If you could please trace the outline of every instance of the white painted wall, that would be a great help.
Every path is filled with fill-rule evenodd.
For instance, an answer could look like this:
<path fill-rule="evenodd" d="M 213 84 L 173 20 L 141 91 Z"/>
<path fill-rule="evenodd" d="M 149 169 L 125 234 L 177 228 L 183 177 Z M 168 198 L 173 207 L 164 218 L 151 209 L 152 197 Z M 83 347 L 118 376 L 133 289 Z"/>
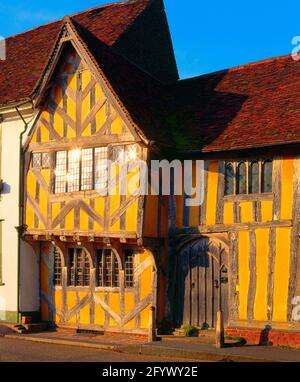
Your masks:
<path fill-rule="evenodd" d="M 30 245 L 24 241 L 21 241 L 20 272 L 20 310 L 23 312 L 28 312 L 39 311 L 40 307 L 39 290 L 40 286 L 39 257 L 39 253 L 35 253 Z"/>
<path fill-rule="evenodd" d="M 18 303 L 18 235 L 15 227 L 19 225 L 19 138 L 21 133 L 24 129 L 24 122 L 19 118 L 18 120 L 5 121 L 0 124 L 2 148 L 1 151 L 1 178 L 4 182 L 4 189 L 0 199 L 0 219 L 3 219 L 2 226 L 2 281 L 4 285 L 0 286 L 0 300 L 5 303 L 5 311 L 17 311 Z M 39 301 L 38 296 L 39 290 L 38 271 L 38 260 L 32 248 L 28 244 L 21 242 L 21 281 L 22 297 L 20 309 L 28 311 L 35 311 L 39 309 Z M 30 132 L 30 125 L 27 131 Z M 23 137 L 25 142 L 26 136 Z M 3 305 L 0 309 L 2 311 Z"/>

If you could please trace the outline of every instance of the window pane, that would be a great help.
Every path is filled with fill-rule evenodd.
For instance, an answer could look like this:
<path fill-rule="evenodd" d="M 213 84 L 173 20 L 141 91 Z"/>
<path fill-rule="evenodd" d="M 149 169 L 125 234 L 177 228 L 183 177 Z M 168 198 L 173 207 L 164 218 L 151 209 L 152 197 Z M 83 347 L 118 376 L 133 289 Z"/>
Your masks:
<path fill-rule="evenodd" d="M 41 167 L 42 163 L 41 157 L 41 153 L 34 153 L 32 157 L 32 167 Z"/>
<path fill-rule="evenodd" d="M 233 195 L 234 193 L 234 170 L 232 164 L 228 164 L 226 165 L 225 174 L 225 195 Z"/>
<path fill-rule="evenodd" d="M 134 255 L 133 251 L 129 250 L 128 250 L 126 251 L 125 252 L 125 286 L 126 288 L 130 288 L 134 287 Z"/>
<path fill-rule="evenodd" d="M 108 165 L 107 161 L 108 157 L 108 151 L 107 147 L 102 147 L 100 148 L 95 148 L 95 163 L 94 167 L 95 189 L 98 190 L 102 190 L 106 188 L 107 187 L 108 175 Z"/>
<path fill-rule="evenodd" d="M 67 176 L 68 186 L 68 192 L 72 192 L 79 191 L 80 166 L 80 161 L 81 151 L 79 150 L 72 150 L 68 152 L 68 172 Z"/>
<path fill-rule="evenodd" d="M 85 258 L 84 253 L 82 250 L 75 250 L 76 255 L 77 259 L 76 264 L 76 286 L 83 286 L 84 284 L 84 256 Z"/>
<path fill-rule="evenodd" d="M 85 286 L 89 286 L 90 284 L 90 264 L 88 256 L 84 251 L 82 251 L 84 254 L 84 259 L 85 257 L 84 264 L 84 274 L 83 285 Z"/>
<path fill-rule="evenodd" d="M 125 148 L 125 158 L 127 162 L 135 162 L 138 158 L 138 152 L 137 145 L 126 145 Z"/>
<path fill-rule="evenodd" d="M 124 145 L 119 145 L 121 146 L 113 146 L 112 149 L 112 161 L 120 163 L 120 164 L 125 162 L 125 152 Z"/>
<path fill-rule="evenodd" d="M 82 151 L 81 172 L 81 190 L 91 190 L 93 187 L 92 181 L 93 175 L 93 150 L 92 148 L 90 149 L 83 149 Z"/>
<path fill-rule="evenodd" d="M 272 192 L 272 161 L 265 161 L 263 165 L 262 176 L 262 191 L 263 193 Z"/>
<path fill-rule="evenodd" d="M 250 193 L 258 193 L 259 191 L 259 166 L 258 162 L 253 162 L 251 163 L 250 172 L 250 185 L 249 189 Z"/>
<path fill-rule="evenodd" d="M 61 257 L 57 249 L 58 248 L 54 248 L 54 285 L 57 286 L 61 286 L 61 272 L 62 270 Z"/>
<path fill-rule="evenodd" d="M 238 165 L 237 184 L 237 193 L 240 194 L 246 194 L 246 164 L 243 162 L 242 162 Z"/>
<path fill-rule="evenodd" d="M 56 153 L 56 159 L 55 180 L 55 193 L 61 193 L 66 192 L 66 185 L 67 165 L 67 152 L 65 151 L 61 151 Z"/>
<path fill-rule="evenodd" d="M 111 251 L 109 250 L 105 250 L 105 287 L 112 287 L 112 266 Z"/>
<path fill-rule="evenodd" d="M 50 167 L 50 153 L 42 153 L 42 168 L 45 169 L 49 169 Z"/>
<path fill-rule="evenodd" d="M 76 273 L 75 266 L 76 266 L 75 251 L 74 249 L 69 249 L 69 256 L 70 272 L 69 285 L 74 286 L 76 285 L 75 278 Z"/>
<path fill-rule="evenodd" d="M 118 261 L 116 255 L 112 252 L 113 263 L 112 286 L 115 287 L 119 287 L 119 266 Z"/>
<path fill-rule="evenodd" d="M 101 250 L 99 250 L 97 256 L 98 254 L 98 258 L 97 267 L 98 267 L 97 271 L 98 281 L 97 279 L 97 284 L 99 287 L 103 287 L 104 286 L 103 271 L 103 251 Z"/>

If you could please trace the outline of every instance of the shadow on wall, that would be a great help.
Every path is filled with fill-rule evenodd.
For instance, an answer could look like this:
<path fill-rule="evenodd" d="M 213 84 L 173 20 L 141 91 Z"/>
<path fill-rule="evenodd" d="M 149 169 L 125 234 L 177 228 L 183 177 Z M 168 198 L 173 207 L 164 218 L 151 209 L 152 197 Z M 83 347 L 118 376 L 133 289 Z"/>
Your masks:
<path fill-rule="evenodd" d="M 261 332 L 259 341 L 259 345 L 268 345 L 270 341 L 269 336 L 270 336 L 270 332 L 272 329 L 273 328 L 269 325 L 266 325 L 264 329 Z"/>

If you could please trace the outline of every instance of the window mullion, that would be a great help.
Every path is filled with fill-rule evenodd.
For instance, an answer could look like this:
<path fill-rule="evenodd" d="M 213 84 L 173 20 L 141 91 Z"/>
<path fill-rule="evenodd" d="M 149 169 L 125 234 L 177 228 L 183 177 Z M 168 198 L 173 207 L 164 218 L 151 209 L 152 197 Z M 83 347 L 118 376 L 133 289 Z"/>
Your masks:
<path fill-rule="evenodd" d="M 249 161 L 247 161 L 245 162 L 246 166 L 246 193 L 248 196 L 249 192 L 249 183 L 250 185 L 249 178 L 249 171 L 250 167 L 249 165 Z"/>
<path fill-rule="evenodd" d="M 259 190 L 259 193 L 262 193 L 262 173 L 263 175 L 262 168 L 262 161 L 260 160 L 258 161 L 259 167 L 259 188 L 258 186 Z"/>
<path fill-rule="evenodd" d="M 68 182 L 69 166 L 69 152 L 67 149 L 66 154 L 66 180 L 65 189 L 66 191 L 64 192 L 68 192 Z"/>
<path fill-rule="evenodd" d="M 84 250 L 82 249 L 81 248 L 82 264 L 82 283 L 81 281 L 82 286 L 85 286 L 86 266 L 85 262 L 86 258 L 86 255 Z"/>
<path fill-rule="evenodd" d="M 102 287 L 105 287 L 106 285 L 106 274 L 105 269 L 106 265 L 105 256 L 105 250 L 102 249 Z"/>
<path fill-rule="evenodd" d="M 74 286 L 77 286 L 78 268 L 77 270 L 78 265 L 77 260 L 77 250 L 78 249 L 74 248 Z"/>
<path fill-rule="evenodd" d="M 238 194 L 237 193 L 237 183 L 238 185 L 237 178 L 238 174 L 237 173 L 237 163 L 235 162 L 233 163 L 234 171 L 234 195 Z"/>
<path fill-rule="evenodd" d="M 82 151 L 78 162 L 79 168 L 79 185 L 78 190 L 81 191 L 82 187 Z"/>
<path fill-rule="evenodd" d="M 95 148 L 93 148 L 92 151 L 92 189 L 95 189 Z"/>

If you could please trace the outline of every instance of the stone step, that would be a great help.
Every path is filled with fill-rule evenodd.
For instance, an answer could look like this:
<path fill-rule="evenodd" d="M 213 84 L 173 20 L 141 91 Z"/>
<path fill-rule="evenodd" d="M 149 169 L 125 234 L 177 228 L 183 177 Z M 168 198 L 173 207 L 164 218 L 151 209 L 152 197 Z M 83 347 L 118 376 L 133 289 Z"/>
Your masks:
<path fill-rule="evenodd" d="M 20 334 L 24 334 L 36 333 L 44 331 L 48 329 L 49 329 L 49 324 L 46 322 L 42 322 L 44 323 L 26 324 L 5 324 L 6 327 L 11 330 L 15 332 Z"/>

